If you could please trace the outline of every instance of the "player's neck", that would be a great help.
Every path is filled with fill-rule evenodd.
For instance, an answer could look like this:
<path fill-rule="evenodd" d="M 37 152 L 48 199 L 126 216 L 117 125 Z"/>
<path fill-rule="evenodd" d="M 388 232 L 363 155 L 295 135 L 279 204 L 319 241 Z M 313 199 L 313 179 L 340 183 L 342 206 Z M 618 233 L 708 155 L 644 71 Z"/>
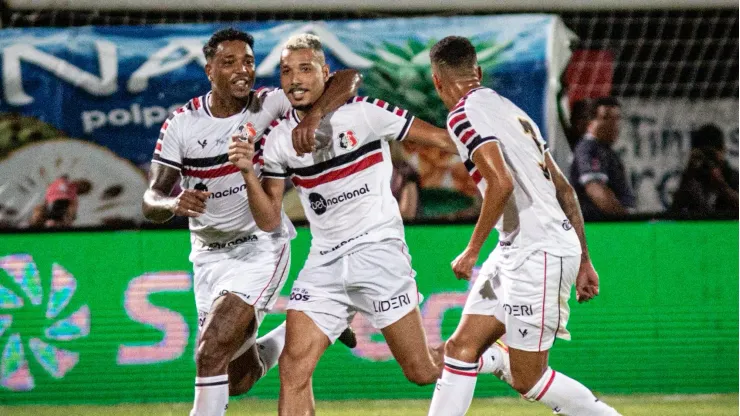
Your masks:
<path fill-rule="evenodd" d="M 472 90 L 481 87 L 480 81 L 476 79 L 475 80 L 471 79 L 472 80 L 459 80 L 454 83 L 452 89 L 452 95 L 455 101 L 455 104 Z"/>
<path fill-rule="evenodd" d="M 218 118 L 226 118 L 242 112 L 249 100 L 249 96 L 244 99 L 238 99 L 230 96 L 224 97 L 212 92 L 209 96 L 209 103 L 208 103 L 212 116 Z"/>

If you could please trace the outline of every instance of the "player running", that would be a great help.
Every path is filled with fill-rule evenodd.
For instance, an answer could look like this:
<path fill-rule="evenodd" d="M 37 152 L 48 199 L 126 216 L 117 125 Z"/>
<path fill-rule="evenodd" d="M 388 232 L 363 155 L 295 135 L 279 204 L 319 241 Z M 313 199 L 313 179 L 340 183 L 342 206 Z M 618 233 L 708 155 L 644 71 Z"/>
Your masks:
<path fill-rule="evenodd" d="M 598 294 L 598 276 L 590 260 L 585 238 L 583 220 L 575 193 L 547 150 L 537 126 L 528 115 L 507 99 L 480 85 L 481 73 L 474 48 L 467 38 L 450 36 L 437 43 L 430 52 L 435 89 L 449 110 L 447 125 L 468 170 L 483 196 L 481 213 L 467 248 L 451 264 L 457 278 L 470 279 L 480 249 L 495 225 L 499 233 L 499 245 L 484 264 L 466 302 L 461 321 L 445 348 L 445 367 L 434 394 L 429 414 L 437 416 L 464 415 L 471 402 L 476 382 L 476 372 L 460 373 L 449 369 L 474 367 L 483 351 L 506 332 L 514 388 L 528 400 L 539 401 L 563 415 L 619 415 L 615 410 L 597 399 L 587 387 L 548 366 L 548 352 L 556 338 L 571 339 L 566 327 L 569 314 L 568 301 L 572 285 L 576 285 L 578 302 L 586 302 Z"/>
<path fill-rule="evenodd" d="M 362 97 L 354 98 L 322 121 L 316 134 L 318 144 L 314 152 L 301 156 L 296 153 L 290 139 L 291 133 L 323 92 L 329 72 L 319 39 L 313 35 L 300 35 L 289 40 L 281 56 L 281 84 L 293 106 L 293 110 L 266 131 L 255 157 L 249 143 L 233 142 L 229 150 L 229 159 L 242 170 L 254 219 L 262 230 L 273 230 L 281 224 L 280 215 L 285 179 L 289 177 L 296 186 L 311 228 L 312 244 L 308 258 L 293 287 L 288 307 L 286 346 L 280 358 L 280 374 L 281 384 L 279 410 L 280 415 L 314 414 L 311 379 L 315 366 L 325 350 L 359 311 L 381 332 L 408 380 L 420 385 L 434 383 L 441 371 L 441 351 L 433 358 L 434 349 L 428 349 L 418 306 L 419 299 L 398 205 L 391 192 L 390 183 L 392 171 L 388 141 L 405 139 L 442 148 L 452 153 L 456 150 L 447 133 L 411 116 L 408 112 L 383 101 Z M 261 162 L 262 184 L 251 161 L 256 158 Z"/>
<path fill-rule="evenodd" d="M 155 149 L 150 172 L 150 185 L 144 196 L 143 209 L 146 218 L 163 223 L 175 215 L 189 216 L 192 248 L 190 259 L 194 268 L 194 288 L 199 320 L 199 332 L 196 354 L 195 398 L 191 415 L 223 415 L 230 395 L 243 394 L 276 363 L 284 343 L 284 324 L 255 341 L 258 328 L 266 312 L 272 308 L 287 277 L 290 260 L 290 241 L 295 235 L 295 230 L 285 214 L 280 210 L 276 226 L 268 232 L 261 231 L 255 223 L 247 202 L 244 183 L 237 168 L 228 162 L 227 149 L 233 135 L 258 138 L 271 121 L 292 108 L 283 91 L 252 90 L 255 78 L 255 63 L 252 35 L 233 29 L 225 29 L 214 33 L 203 49 L 207 62 L 205 71 L 211 83 L 211 91 L 204 96 L 194 98 L 185 106 L 175 111 L 163 125 Z M 330 86 L 293 136 L 299 146 L 313 143 L 313 133 L 321 117 L 353 97 L 360 79 L 356 72 L 350 70 L 335 74 Z M 175 197 L 169 196 L 179 179 L 183 191 Z"/>

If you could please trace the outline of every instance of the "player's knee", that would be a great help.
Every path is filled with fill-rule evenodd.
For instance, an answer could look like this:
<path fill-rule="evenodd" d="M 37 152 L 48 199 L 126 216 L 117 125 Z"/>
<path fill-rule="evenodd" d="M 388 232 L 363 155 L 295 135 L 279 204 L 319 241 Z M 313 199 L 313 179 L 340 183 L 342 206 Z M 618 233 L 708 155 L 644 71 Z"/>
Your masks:
<path fill-rule="evenodd" d="M 457 333 L 456 333 L 449 339 L 448 339 L 445 345 L 445 355 L 458 360 L 471 363 L 477 361 L 479 357 L 477 351 L 465 337 Z"/>
<path fill-rule="evenodd" d="M 528 381 L 521 377 L 513 377 L 512 382 L 512 388 L 522 395 L 526 395 L 534 386 L 534 384 Z"/>
<path fill-rule="evenodd" d="M 292 386 L 298 386 L 306 384 L 310 381 L 313 364 L 309 358 L 310 354 L 309 349 L 293 347 L 286 346 L 279 358 L 278 365 L 281 383 Z"/>
<path fill-rule="evenodd" d="M 439 371 L 431 362 L 427 364 L 417 363 L 402 367 L 404 374 L 408 381 L 421 386 L 435 383 L 439 375 Z"/>
<path fill-rule="evenodd" d="M 204 332 L 197 347 L 196 356 L 196 364 L 200 369 L 221 370 L 226 368 L 233 353 L 234 353 L 235 337 L 223 328 L 217 329 L 213 328 L 212 330 Z"/>

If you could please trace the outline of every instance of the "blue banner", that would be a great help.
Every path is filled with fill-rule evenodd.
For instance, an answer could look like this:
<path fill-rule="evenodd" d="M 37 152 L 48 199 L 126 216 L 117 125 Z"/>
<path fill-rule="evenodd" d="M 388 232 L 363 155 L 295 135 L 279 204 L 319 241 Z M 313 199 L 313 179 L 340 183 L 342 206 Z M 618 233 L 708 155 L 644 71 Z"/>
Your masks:
<path fill-rule="evenodd" d="M 201 48 L 212 33 L 224 26 L 219 24 L 183 24 L 115 27 L 43 28 L 6 29 L 0 31 L 1 69 L 0 112 L 33 117 L 59 129 L 64 136 L 92 141 L 141 166 L 148 162 L 161 124 L 171 110 L 210 89 L 203 68 L 205 62 Z M 258 65 L 257 86 L 278 86 L 279 80 L 276 69 L 282 42 L 294 33 L 313 32 L 322 38 L 331 70 L 350 67 L 362 70 L 366 75 L 364 92 L 405 107 L 429 121 L 442 124 L 444 114 L 428 77 L 428 49 L 433 42 L 452 34 L 467 36 L 475 42 L 485 73 L 485 82 L 521 106 L 539 123 L 543 122 L 545 86 L 547 77 L 546 49 L 553 17 L 545 15 L 354 20 L 336 22 L 291 22 L 240 23 L 235 26 L 255 36 L 255 53 Z M 6 153 L 19 143 L 0 142 Z"/>
<path fill-rule="evenodd" d="M 226 26 L 221 24 L 182 24 L 141 26 L 0 29 L 0 175 L 0 227 L 38 226 L 50 208 L 43 203 L 46 190 L 56 178 L 67 174 L 78 187 L 79 207 L 73 226 L 96 226 L 114 224 L 137 224 L 143 221 L 139 201 L 147 185 L 145 175 L 161 125 L 171 111 L 209 90 L 202 47 L 212 33 Z M 405 108 L 420 118 L 443 127 L 447 112 L 434 90 L 428 53 L 432 45 L 449 34 L 469 37 L 477 50 L 486 85 L 498 90 L 529 113 L 547 137 L 547 97 L 553 97 L 546 81 L 559 56 L 567 56 L 567 43 L 554 38 L 562 25 L 558 17 L 545 15 L 409 18 L 309 22 L 289 21 L 238 23 L 233 25 L 254 35 L 257 66 L 256 86 L 279 86 L 278 64 L 283 44 L 291 35 L 310 32 L 321 37 L 330 69 L 355 68 L 365 75 L 361 93 Z M 403 149 L 424 188 L 420 195 L 421 217 L 431 218 L 451 215 L 472 208 L 477 190 L 458 157 L 405 143 Z M 302 209 L 288 210 L 292 219 L 302 219 Z"/>

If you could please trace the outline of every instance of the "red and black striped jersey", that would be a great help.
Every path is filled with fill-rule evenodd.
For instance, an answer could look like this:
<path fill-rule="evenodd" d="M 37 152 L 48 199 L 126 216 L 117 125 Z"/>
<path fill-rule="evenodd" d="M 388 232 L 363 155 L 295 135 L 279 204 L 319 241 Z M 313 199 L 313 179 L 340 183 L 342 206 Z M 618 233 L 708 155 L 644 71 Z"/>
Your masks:
<path fill-rule="evenodd" d="M 245 185 L 238 168 L 229 162 L 227 153 L 231 136 L 238 133 L 260 137 L 271 121 L 291 108 L 290 103 L 282 90 L 259 89 L 253 92 L 249 102 L 240 113 L 224 118 L 213 117 L 209 105 L 210 93 L 193 99 L 172 114 L 162 125 L 152 161 L 179 170 L 181 174 L 181 187 L 211 191 L 211 195 L 206 203 L 206 213 L 196 218 L 190 218 L 191 241 L 192 245 L 190 260 L 199 263 L 214 261 L 236 255 L 244 250 L 253 250 L 255 245 L 283 243 L 285 239 L 295 237 L 295 229 L 283 213 L 283 224 L 275 232 L 265 233 L 257 227 L 249 208 Z"/>
<path fill-rule="evenodd" d="M 403 224 L 399 209 L 390 187 L 392 168 L 388 140 L 404 140 L 414 119 L 407 111 L 380 100 L 357 96 L 324 118 L 316 131 L 317 149 L 311 154 L 298 157 L 292 145 L 291 133 L 300 121 L 295 109 L 280 120 L 275 122 L 265 135 L 262 178 L 290 179 L 296 187 L 311 229 L 312 242 L 307 265 L 323 264 L 342 255 L 358 244 L 379 241 L 389 238 L 404 238 Z"/>

